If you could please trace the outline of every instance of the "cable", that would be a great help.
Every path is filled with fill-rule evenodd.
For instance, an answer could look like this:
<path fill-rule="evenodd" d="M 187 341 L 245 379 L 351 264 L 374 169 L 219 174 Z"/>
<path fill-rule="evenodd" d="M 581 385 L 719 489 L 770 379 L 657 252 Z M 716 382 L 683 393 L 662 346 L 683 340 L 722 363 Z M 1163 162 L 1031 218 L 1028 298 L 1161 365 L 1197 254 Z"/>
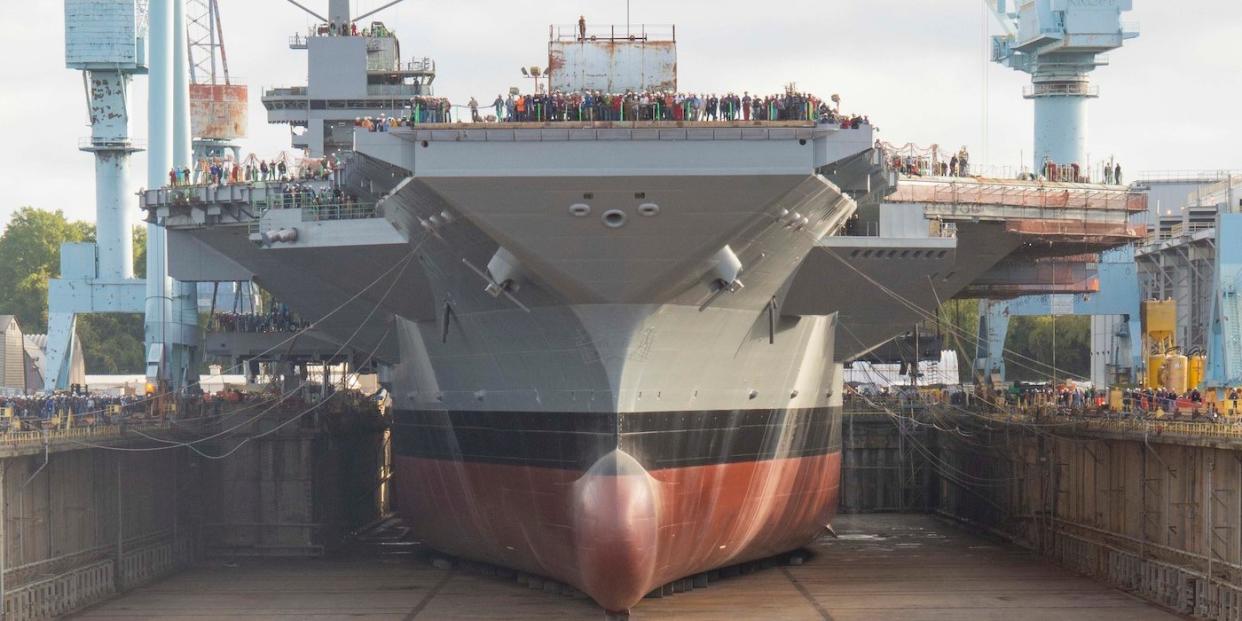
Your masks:
<path fill-rule="evenodd" d="M 870 283 L 921 317 L 925 320 L 938 320 L 938 316 L 885 286 L 863 272 L 839 255 L 832 248 L 823 248 L 841 263 L 855 272 Z M 1029 357 L 1007 348 L 1002 348 L 1004 352 L 1016 357 L 1044 367 L 1053 368 L 1052 366 Z M 1015 365 L 1041 375 L 1046 375 L 1037 369 L 1020 363 L 1015 363 Z M 1053 369 L 1062 372 L 1062 376 L 1080 379 L 1084 379 L 1061 369 Z M 955 326 L 946 326 L 951 331 L 961 334 L 965 334 Z M 968 339 L 973 338 L 977 343 L 982 342 L 981 337 L 977 335 L 973 337 L 966 335 Z"/>
<path fill-rule="evenodd" d="M 282 422 L 278 424 L 271 429 L 245 438 L 231 449 L 220 455 L 208 455 L 192 445 L 188 447 L 202 457 L 213 460 L 224 460 L 251 441 L 265 437 L 274 433 L 286 426 L 301 419 L 312 412 L 322 407 L 338 395 L 344 394 L 344 391 L 337 391 L 325 399 Z M 375 347 L 361 366 L 367 366 L 391 331 L 392 325 L 391 322 Z M 354 378 L 361 374 L 355 370 Z"/>
<path fill-rule="evenodd" d="M 335 308 L 297 332 L 291 333 L 289 337 L 252 357 L 256 358 L 264 356 L 280 348 L 298 338 L 307 332 L 317 328 L 320 323 L 334 315 L 359 298 L 373 287 L 394 270 L 401 266 L 402 262 L 398 261 L 382 273 L 372 282 Z M 144 404 L 165 396 L 175 395 L 175 391 L 168 391 L 161 393 L 156 393 L 130 403 L 124 407 Z M 410 260 L 430 234 L 424 234 L 410 254 L 406 256 L 406 261 Z M 218 375 L 222 376 L 243 366 L 243 362 L 221 371 Z M 90 414 L 106 413 L 106 409 L 79 412 L 78 416 Z M 198 386 L 202 383 L 201 379 L 182 388 Z"/>
<path fill-rule="evenodd" d="M 89 447 L 126 452 L 151 452 L 188 447 L 225 435 L 252 423 L 263 417 L 300 390 L 309 383 L 309 379 L 281 395 L 280 399 L 259 413 L 238 424 L 208 436 L 187 442 L 175 442 L 158 438 L 139 432 L 143 436 L 157 441 L 169 443 L 165 446 L 132 448 L 107 446 L 73 440 L 75 444 Z M 388 272 L 400 265 L 401 271 L 391 284 L 381 299 L 373 305 L 367 316 L 359 322 L 358 326 L 332 357 L 336 357 L 349 346 L 391 293 L 412 261 L 421 245 L 430 236 L 423 236 L 418 245 L 404 259 L 393 266 Z M 367 359 L 368 363 L 381 345 L 391 329 L 391 325 Z"/>

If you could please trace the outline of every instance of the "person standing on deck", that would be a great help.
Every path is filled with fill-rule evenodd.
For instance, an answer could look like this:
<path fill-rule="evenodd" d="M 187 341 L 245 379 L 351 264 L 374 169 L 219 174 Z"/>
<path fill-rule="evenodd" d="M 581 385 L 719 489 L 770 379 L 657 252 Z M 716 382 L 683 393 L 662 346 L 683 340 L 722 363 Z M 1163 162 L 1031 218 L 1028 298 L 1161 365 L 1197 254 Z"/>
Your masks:
<path fill-rule="evenodd" d="M 506 120 L 505 113 L 505 101 L 499 93 L 493 103 L 496 119 L 499 122 Z"/>

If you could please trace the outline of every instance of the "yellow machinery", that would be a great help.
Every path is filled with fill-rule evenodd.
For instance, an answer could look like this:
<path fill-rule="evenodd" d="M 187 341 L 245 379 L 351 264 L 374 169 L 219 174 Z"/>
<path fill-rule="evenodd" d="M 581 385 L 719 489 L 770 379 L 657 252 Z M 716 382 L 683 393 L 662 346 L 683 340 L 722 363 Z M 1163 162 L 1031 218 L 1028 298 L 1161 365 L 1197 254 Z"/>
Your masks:
<path fill-rule="evenodd" d="M 1170 353 L 1174 346 L 1174 338 L 1177 321 L 1176 303 L 1171 300 L 1149 300 L 1142 303 L 1141 314 L 1145 350 L 1148 354 L 1145 387 L 1154 389 L 1163 388 L 1175 390 L 1179 393 L 1185 392 L 1185 385 L 1189 378 L 1189 361 L 1183 355 Z"/>
<path fill-rule="evenodd" d="M 1188 385 L 1192 388 L 1198 387 L 1204 383 L 1205 378 L 1207 358 L 1205 355 L 1200 354 L 1189 357 Z"/>
<path fill-rule="evenodd" d="M 1124 394 L 1121 388 L 1113 387 L 1109 392 L 1109 409 L 1115 412 L 1120 412 L 1124 410 L 1125 405 Z"/>
<path fill-rule="evenodd" d="M 1172 351 L 1166 355 L 1162 376 L 1164 381 L 1163 385 L 1166 389 L 1181 395 L 1188 391 L 1189 369 L 1189 357 Z"/>
<path fill-rule="evenodd" d="M 1164 383 L 1164 368 L 1167 357 L 1163 352 L 1158 354 L 1151 354 L 1147 359 L 1147 372 L 1145 380 L 1145 387 L 1155 389 L 1163 387 Z"/>

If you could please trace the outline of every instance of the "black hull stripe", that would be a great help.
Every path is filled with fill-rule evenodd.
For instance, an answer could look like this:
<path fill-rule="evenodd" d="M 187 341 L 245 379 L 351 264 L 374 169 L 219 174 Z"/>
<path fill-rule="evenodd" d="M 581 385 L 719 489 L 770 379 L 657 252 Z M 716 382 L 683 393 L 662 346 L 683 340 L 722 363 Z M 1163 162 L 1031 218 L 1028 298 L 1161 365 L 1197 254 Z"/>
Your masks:
<path fill-rule="evenodd" d="M 696 411 L 637 413 L 457 411 L 420 411 L 398 410 L 394 413 L 394 453 L 399 456 L 585 471 L 600 458 L 619 446 L 649 470 L 816 456 L 841 451 L 840 408 L 808 408 L 781 410 Z"/>

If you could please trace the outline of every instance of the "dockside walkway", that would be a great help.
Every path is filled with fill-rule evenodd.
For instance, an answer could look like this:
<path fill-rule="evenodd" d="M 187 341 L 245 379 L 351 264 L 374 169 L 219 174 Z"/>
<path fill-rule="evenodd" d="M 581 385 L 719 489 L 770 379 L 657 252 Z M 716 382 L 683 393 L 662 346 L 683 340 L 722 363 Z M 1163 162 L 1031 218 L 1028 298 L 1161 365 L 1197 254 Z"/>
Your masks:
<path fill-rule="evenodd" d="M 934 398 L 868 397 L 849 393 L 846 398 L 844 411 L 846 416 L 907 418 L 919 422 L 925 419 L 940 418 L 966 419 L 984 423 L 1011 424 L 1067 433 L 1091 433 L 1131 437 L 1180 439 L 1190 442 L 1213 441 L 1242 446 L 1242 414 L 1226 415 L 1210 418 L 1201 414 L 1169 415 L 1158 412 L 1114 412 L 1106 408 L 1090 409 L 1055 406 L 1050 404 L 1030 405 L 997 405 L 975 399 L 964 403 Z"/>

